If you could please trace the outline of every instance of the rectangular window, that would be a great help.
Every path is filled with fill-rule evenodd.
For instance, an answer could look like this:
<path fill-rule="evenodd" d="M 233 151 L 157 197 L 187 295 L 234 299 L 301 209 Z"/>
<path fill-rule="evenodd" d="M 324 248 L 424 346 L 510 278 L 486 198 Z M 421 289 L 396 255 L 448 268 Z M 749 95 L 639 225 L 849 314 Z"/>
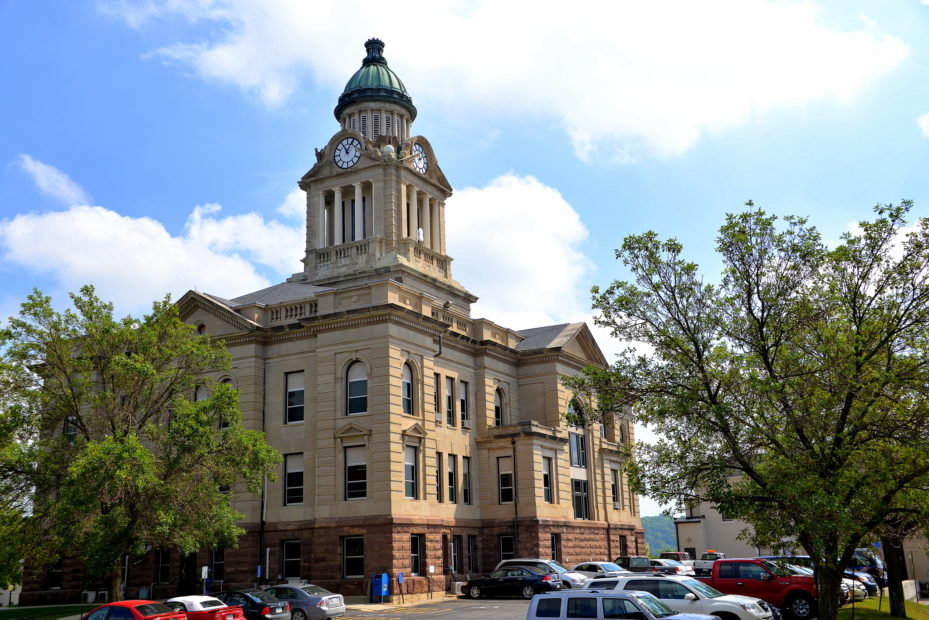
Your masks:
<path fill-rule="evenodd" d="M 511 457 L 497 457 L 498 483 L 498 499 L 499 503 L 512 503 L 514 497 L 512 459 Z"/>
<path fill-rule="evenodd" d="M 615 468 L 610 468 L 611 484 L 611 492 L 612 500 L 615 508 L 621 508 L 621 500 L 619 478 L 619 471 Z"/>
<path fill-rule="evenodd" d="M 441 411 L 441 376 L 437 372 L 434 376 L 434 409 L 436 421 L 440 423 L 442 418 Z"/>
<path fill-rule="evenodd" d="M 360 130 L 362 134 L 366 137 L 368 137 L 367 130 L 367 115 L 361 115 L 360 126 Z"/>
<path fill-rule="evenodd" d="M 570 432 L 569 437 L 570 461 L 572 466 L 576 467 L 587 468 L 586 442 L 583 433 Z"/>
<path fill-rule="evenodd" d="M 499 560 L 504 560 L 511 559 L 515 556 L 513 535 L 499 535 L 498 538 Z"/>
<path fill-rule="evenodd" d="M 285 540 L 281 542 L 281 574 L 283 578 L 296 578 L 300 577 L 300 540 Z"/>
<path fill-rule="evenodd" d="M 303 453 L 285 455 L 284 468 L 284 504 L 289 505 L 302 504 L 303 500 L 303 480 L 304 464 Z"/>
<path fill-rule="evenodd" d="M 461 573 L 462 571 L 461 559 L 462 543 L 462 535 L 453 535 L 451 538 L 451 551 L 450 556 L 451 562 L 450 567 L 453 573 Z"/>
<path fill-rule="evenodd" d="M 224 574 L 225 572 L 224 567 L 225 563 L 224 556 L 224 548 L 221 547 L 211 552 L 211 578 L 214 582 L 224 580 Z"/>
<path fill-rule="evenodd" d="M 435 478 L 437 502 L 441 503 L 443 500 L 443 489 L 444 485 L 443 470 L 443 454 L 440 452 L 436 452 L 436 476 Z"/>
<path fill-rule="evenodd" d="M 446 422 L 448 426 L 456 426 L 454 403 L 454 379 L 447 376 L 445 390 L 446 388 Z"/>
<path fill-rule="evenodd" d="M 468 573 L 478 573 L 478 566 L 477 535 L 468 535 Z"/>
<path fill-rule="evenodd" d="M 556 533 L 552 533 L 550 536 L 550 547 L 551 559 L 557 562 L 560 562 L 560 553 L 561 543 L 560 534 Z"/>
<path fill-rule="evenodd" d="M 457 455 L 449 454 L 448 457 L 448 501 L 453 504 L 457 502 L 458 495 L 457 492 Z"/>
<path fill-rule="evenodd" d="M 470 428 L 469 409 L 469 404 L 468 383 L 464 381 L 460 381 L 459 390 L 460 388 L 460 415 L 462 428 Z"/>
<path fill-rule="evenodd" d="M 79 431 L 79 424 L 77 416 L 68 416 L 64 422 L 63 433 L 65 438 L 68 443 L 75 443 Z"/>
<path fill-rule="evenodd" d="M 542 457 L 542 465 L 543 469 L 542 476 L 543 499 L 545 503 L 553 503 L 553 461 L 552 457 Z"/>
<path fill-rule="evenodd" d="M 418 499 L 418 468 L 417 464 L 418 448 L 414 446 L 404 446 L 404 469 L 405 497 L 414 499 Z"/>
<path fill-rule="evenodd" d="M 380 136 L 380 114 L 375 114 L 372 118 L 373 124 L 372 122 L 373 128 L 373 138 L 376 139 Z"/>
<path fill-rule="evenodd" d="M 410 547 L 411 551 L 410 560 L 410 569 L 411 575 L 420 575 L 422 572 L 422 567 L 423 543 L 424 535 L 420 534 L 412 534 L 410 540 Z"/>
<path fill-rule="evenodd" d="M 462 503 L 469 506 L 472 502 L 471 487 L 471 458 L 463 455 L 462 460 Z"/>
<path fill-rule="evenodd" d="M 385 115 L 385 134 L 389 136 L 392 135 L 392 119 L 391 115 Z"/>
<path fill-rule="evenodd" d="M 364 536 L 348 536 L 342 538 L 342 553 L 343 577 L 348 578 L 361 578 L 365 576 L 364 565 Z"/>
<path fill-rule="evenodd" d="M 351 119 L 351 129 L 354 130 L 356 129 L 356 119 L 357 118 L 353 117 Z"/>
<path fill-rule="evenodd" d="M 366 448 L 362 446 L 344 447 L 345 470 L 344 474 L 345 478 L 345 489 L 344 494 L 345 500 L 360 499 L 366 498 Z"/>
<path fill-rule="evenodd" d="M 63 559 L 60 558 L 48 568 L 45 579 L 45 584 L 47 589 L 61 589 L 63 585 Z"/>
<path fill-rule="evenodd" d="M 572 479 L 572 492 L 574 512 L 575 519 L 589 519 L 588 496 L 588 483 L 586 480 Z"/>
<path fill-rule="evenodd" d="M 304 420 L 304 372 L 299 372 L 285 373 L 286 396 L 285 424 L 289 423 L 300 422 Z"/>
<path fill-rule="evenodd" d="M 155 582 L 161 584 L 169 583 L 170 579 L 170 570 L 171 550 L 158 550 L 156 560 L 156 571 Z"/>

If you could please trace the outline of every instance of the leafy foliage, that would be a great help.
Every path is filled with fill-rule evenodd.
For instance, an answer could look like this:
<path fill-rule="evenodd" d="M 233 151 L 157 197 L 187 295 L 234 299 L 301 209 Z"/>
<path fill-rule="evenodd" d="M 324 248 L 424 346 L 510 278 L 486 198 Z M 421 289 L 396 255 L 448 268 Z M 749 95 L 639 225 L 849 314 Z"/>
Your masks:
<path fill-rule="evenodd" d="M 672 518 L 666 515 L 660 515 L 656 516 L 646 516 L 641 518 L 643 528 L 645 532 L 645 538 L 651 555 L 657 557 L 662 551 L 675 551 L 677 546 L 675 527 Z"/>
<path fill-rule="evenodd" d="M 237 484 L 255 493 L 280 459 L 258 431 L 243 429 L 236 391 L 227 384 L 213 384 L 210 375 L 229 368 L 229 357 L 222 345 L 194 332 L 180 320 L 169 298 L 154 304 L 152 313 L 142 318 L 114 319 L 112 305 L 101 301 L 90 286 L 71 296 L 74 309 L 59 313 L 53 309 L 51 299 L 35 290 L 2 333 L 0 424 L 0 532 L 5 540 L 18 542 L 0 556 L 1 566 L 11 566 L 11 560 L 25 558 L 37 564 L 48 563 L 67 553 L 79 552 L 91 575 L 113 575 L 113 596 L 119 596 L 119 567 L 123 554 L 140 555 L 153 548 L 177 548 L 183 553 L 219 545 L 233 546 L 244 531 L 235 524 L 241 515 L 232 508 L 233 493 L 222 491 Z M 195 400 L 197 390 L 209 397 Z"/>
<path fill-rule="evenodd" d="M 596 393 L 594 415 L 604 415 L 634 402 L 637 417 L 663 437 L 656 445 L 638 445 L 633 477 L 639 491 L 679 507 L 700 499 L 752 524 L 755 544 L 769 546 L 784 540 L 798 540 L 815 561 L 820 592 L 835 590 L 839 574 L 861 539 L 891 515 L 925 511 L 929 501 L 929 306 L 929 220 L 924 218 L 906 230 L 911 203 L 875 207 L 876 219 L 860 223 L 858 232 L 844 234 L 837 248 L 828 248 L 804 218 L 770 216 L 748 203 L 749 211 L 727 216 L 716 243 L 725 269 L 718 284 L 705 283 L 696 265 L 682 258 L 683 247 L 674 240 L 661 241 L 653 232 L 627 237 L 617 255 L 632 273 L 632 282 L 616 281 L 604 290 L 594 289 L 594 305 L 615 337 L 647 344 L 649 355 L 628 348 L 608 371 L 594 371 L 572 385 L 578 393 Z M 820 597 L 820 617 L 832 620 L 836 614 L 833 597 Z"/>

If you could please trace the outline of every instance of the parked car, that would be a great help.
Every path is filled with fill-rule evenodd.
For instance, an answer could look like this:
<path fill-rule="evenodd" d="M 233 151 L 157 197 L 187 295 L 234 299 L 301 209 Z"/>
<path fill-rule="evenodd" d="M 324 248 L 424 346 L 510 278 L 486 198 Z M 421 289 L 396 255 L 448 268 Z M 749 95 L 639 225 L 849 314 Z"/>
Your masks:
<path fill-rule="evenodd" d="M 471 599 L 478 599 L 485 596 L 521 596 L 526 599 L 531 599 L 536 593 L 562 589 L 562 581 L 557 572 L 543 573 L 524 566 L 512 566 L 495 569 L 487 577 L 473 578 L 467 581 L 463 590 Z"/>
<path fill-rule="evenodd" d="M 640 573 L 665 573 L 669 574 L 676 573 L 676 568 L 668 566 L 657 566 L 653 565 L 651 559 L 646 556 L 620 556 L 615 559 L 615 563 L 619 565 L 624 569 L 631 572 Z"/>
<path fill-rule="evenodd" d="M 872 575 L 880 588 L 886 587 L 887 583 L 886 567 L 882 559 L 873 554 L 869 548 L 857 548 L 853 554 L 849 562 L 848 567 L 856 571 L 867 572 Z"/>
<path fill-rule="evenodd" d="M 713 616 L 698 614 L 683 614 L 677 613 L 652 595 L 645 592 L 606 590 L 588 590 L 582 592 L 568 591 L 550 593 L 533 597 L 527 611 L 526 620 L 537 620 L 541 618 L 548 620 L 573 620 L 579 618 L 622 618 L 644 620 L 720 620 Z"/>
<path fill-rule="evenodd" d="M 715 615 L 719 618 L 727 618 L 743 620 L 778 620 L 779 612 L 775 613 L 774 608 L 758 598 L 736 595 L 727 595 L 692 577 L 684 577 L 669 575 L 636 575 L 627 577 L 594 579 L 587 585 L 587 589 L 608 589 L 611 585 L 614 589 L 642 591 L 650 593 L 676 612 L 683 613 L 695 613 Z"/>
<path fill-rule="evenodd" d="M 694 576 L 695 572 L 693 568 L 675 560 L 658 558 L 650 560 L 653 567 L 669 567 L 674 569 L 676 574 L 679 575 Z"/>
<path fill-rule="evenodd" d="M 693 568 L 694 560 L 688 552 L 678 551 L 668 551 L 660 553 L 659 557 L 661 559 L 670 559 L 678 561 L 687 566 Z"/>
<path fill-rule="evenodd" d="M 707 576 L 712 573 L 713 565 L 716 560 L 723 559 L 726 557 L 725 553 L 715 551 L 710 549 L 703 553 L 699 559 L 694 562 L 695 575 L 700 576 L 702 575 Z"/>
<path fill-rule="evenodd" d="M 81 620 L 187 620 L 184 612 L 177 611 L 161 603 L 148 600 L 125 600 L 112 602 L 100 606 L 81 616 Z"/>
<path fill-rule="evenodd" d="M 846 578 L 852 579 L 858 581 L 865 587 L 868 596 L 878 596 L 880 589 L 878 586 L 877 582 L 871 574 L 863 571 L 857 571 L 850 569 L 846 569 L 844 574 Z"/>
<path fill-rule="evenodd" d="M 495 569 L 520 566 L 524 566 L 543 574 L 557 573 L 560 577 L 563 588 L 572 588 L 579 589 L 584 587 L 584 585 L 589 578 L 581 573 L 570 571 L 558 562 L 553 560 L 547 560 L 535 558 L 511 558 L 511 559 L 500 561 Z"/>
<path fill-rule="evenodd" d="M 266 591 L 252 588 L 220 592 L 214 596 L 229 605 L 241 607 L 246 620 L 290 620 L 291 615 L 289 604 L 278 599 Z"/>
<path fill-rule="evenodd" d="M 177 611 L 185 612 L 187 620 L 243 620 L 243 613 L 241 608 L 228 606 L 222 601 L 212 596 L 191 595 L 171 598 L 166 601 L 165 605 Z"/>
<path fill-rule="evenodd" d="M 277 598 L 288 603 L 291 608 L 292 620 L 309 620 L 330 618 L 343 615 L 346 609 L 343 596 L 329 591 L 322 587 L 310 584 L 304 585 L 279 585 L 270 587 L 265 590 Z"/>
<path fill-rule="evenodd" d="M 788 568 L 786 563 L 776 563 L 756 558 L 731 558 L 714 561 L 711 576 L 700 576 L 696 578 L 727 594 L 738 594 L 759 598 L 788 612 L 797 620 L 807 620 L 816 615 L 816 587 L 812 576 L 798 574 Z"/>
<path fill-rule="evenodd" d="M 580 573 L 590 578 L 609 576 L 626 575 L 631 573 L 613 562 L 591 561 L 577 564 L 569 571 Z"/>

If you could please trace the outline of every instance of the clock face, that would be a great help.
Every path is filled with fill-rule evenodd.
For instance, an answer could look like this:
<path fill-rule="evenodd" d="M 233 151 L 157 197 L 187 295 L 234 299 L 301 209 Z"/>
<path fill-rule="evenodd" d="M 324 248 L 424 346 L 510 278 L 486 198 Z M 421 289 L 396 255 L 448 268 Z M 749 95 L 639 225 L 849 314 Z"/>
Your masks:
<path fill-rule="evenodd" d="M 428 158 L 423 147 L 419 144 L 415 144 L 413 147 L 413 153 L 414 157 L 413 162 L 413 168 L 424 175 L 428 168 Z"/>
<path fill-rule="evenodd" d="M 341 168 L 346 169 L 352 167 L 359 160 L 361 151 L 361 143 L 355 138 L 345 138 L 336 147 L 334 155 L 334 162 Z"/>

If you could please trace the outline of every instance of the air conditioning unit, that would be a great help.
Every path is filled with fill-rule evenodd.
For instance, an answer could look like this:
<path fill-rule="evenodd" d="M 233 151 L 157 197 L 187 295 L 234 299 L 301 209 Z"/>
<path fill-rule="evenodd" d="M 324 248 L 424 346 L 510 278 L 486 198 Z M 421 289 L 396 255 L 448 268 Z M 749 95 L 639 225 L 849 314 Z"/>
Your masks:
<path fill-rule="evenodd" d="M 452 592 L 456 595 L 460 596 L 464 594 L 463 589 L 466 582 L 452 582 Z"/>
<path fill-rule="evenodd" d="M 108 601 L 108 591 L 106 590 L 102 590 L 97 592 L 96 602 L 102 602 L 104 603 Z"/>
<path fill-rule="evenodd" d="M 621 504 L 618 502 L 613 502 L 613 508 L 616 509 L 621 509 Z"/>
<path fill-rule="evenodd" d="M 81 603 L 94 603 L 96 599 L 96 591 L 89 591 L 85 590 L 81 592 Z"/>

